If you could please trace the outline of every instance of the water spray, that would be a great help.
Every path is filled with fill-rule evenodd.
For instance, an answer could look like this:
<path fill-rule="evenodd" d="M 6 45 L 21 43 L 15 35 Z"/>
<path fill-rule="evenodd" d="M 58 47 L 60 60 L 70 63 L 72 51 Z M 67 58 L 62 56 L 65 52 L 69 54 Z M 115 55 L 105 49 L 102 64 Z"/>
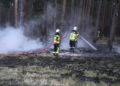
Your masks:
<path fill-rule="evenodd" d="M 89 41 L 87 41 L 84 37 L 80 36 L 81 39 L 90 46 L 93 50 L 97 51 L 98 49 L 92 45 Z"/>

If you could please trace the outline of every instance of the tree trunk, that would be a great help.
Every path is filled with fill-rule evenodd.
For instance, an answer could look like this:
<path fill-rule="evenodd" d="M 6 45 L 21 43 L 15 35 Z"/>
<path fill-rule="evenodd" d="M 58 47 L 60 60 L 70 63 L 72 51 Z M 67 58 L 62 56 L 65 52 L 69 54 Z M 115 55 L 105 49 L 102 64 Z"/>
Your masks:
<path fill-rule="evenodd" d="M 57 0 L 54 1 L 55 6 L 55 10 L 56 10 L 55 16 L 53 20 L 54 20 L 53 23 L 54 21 L 54 25 L 53 29 L 55 30 L 57 27 L 56 28 L 56 23 L 57 19 L 56 21 L 57 17 L 56 19 L 57 15 Z"/>
<path fill-rule="evenodd" d="M 63 0 L 63 5 L 62 16 L 62 23 L 64 20 L 66 9 L 66 0 Z"/>
<path fill-rule="evenodd" d="M 18 25 L 18 0 L 15 0 L 15 26 L 17 29 Z"/>
<path fill-rule="evenodd" d="M 19 3 L 19 16 L 20 14 L 19 21 L 19 26 L 22 26 L 23 24 L 23 19 L 24 11 L 23 13 L 24 9 L 24 0 L 20 0 Z"/>
<path fill-rule="evenodd" d="M 94 17 L 93 18 L 94 6 L 94 0 L 91 0 L 91 6 L 90 17 L 91 15 L 93 19 Z"/>
<path fill-rule="evenodd" d="M 101 19 L 102 22 L 100 22 L 100 27 L 101 29 L 105 28 L 106 24 L 106 22 L 107 18 L 106 13 L 108 9 L 106 8 L 107 6 L 107 1 L 105 0 L 103 1 L 103 5 L 102 8 L 103 6 Z M 107 15 L 108 15 L 108 14 L 107 13 Z"/>
<path fill-rule="evenodd" d="M 2 16 L 2 4 L 0 0 L 0 26 L 2 22 L 2 18 L 1 20 Z"/>
<path fill-rule="evenodd" d="M 99 3 L 97 15 L 96 24 L 97 30 L 99 28 L 100 22 L 100 17 L 102 5 L 103 0 L 100 0 Z"/>
<path fill-rule="evenodd" d="M 115 38 L 115 33 L 118 23 L 118 16 L 119 6 L 119 2 L 118 4 L 115 0 L 115 3 L 113 0 L 113 5 L 114 3 L 113 8 L 113 14 L 112 25 L 110 33 L 110 37 L 108 43 L 109 50 L 111 51 L 113 46 L 114 36 Z"/>
<path fill-rule="evenodd" d="M 74 0 L 72 0 L 71 3 L 71 24 L 73 27 L 74 23 Z"/>
<path fill-rule="evenodd" d="M 81 18 L 81 26 L 83 33 L 85 30 L 85 26 L 84 28 L 85 24 L 84 26 L 85 22 L 85 19 L 84 21 L 85 17 L 85 0 L 82 0 L 82 5 Z"/>

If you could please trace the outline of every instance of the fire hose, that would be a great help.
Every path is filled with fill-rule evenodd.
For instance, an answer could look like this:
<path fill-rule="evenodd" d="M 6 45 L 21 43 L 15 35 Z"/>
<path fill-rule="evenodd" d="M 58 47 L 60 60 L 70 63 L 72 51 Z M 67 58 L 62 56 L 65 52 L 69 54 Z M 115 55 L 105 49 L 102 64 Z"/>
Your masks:
<path fill-rule="evenodd" d="M 11 55 L 26 55 L 39 53 L 44 51 L 48 49 L 54 45 L 56 43 L 53 43 L 41 49 L 39 49 L 31 51 L 26 52 L 16 53 L 8 54 Z M 81 36 L 80 36 L 83 41 L 85 42 L 95 50 L 98 50 L 84 38 Z M 68 34 L 72 31 L 70 30 L 66 32 L 65 36 L 62 37 L 61 40 L 65 40 L 63 39 L 67 38 Z"/>
<path fill-rule="evenodd" d="M 48 49 L 54 45 L 56 43 L 53 43 L 41 49 L 31 51 L 19 53 L 14 53 L 9 55 L 23 55 L 34 54 L 39 53 Z M 70 30 L 67 32 L 66 32 L 65 36 L 60 39 L 63 40 L 66 38 L 67 38 L 68 34 L 72 31 Z"/>

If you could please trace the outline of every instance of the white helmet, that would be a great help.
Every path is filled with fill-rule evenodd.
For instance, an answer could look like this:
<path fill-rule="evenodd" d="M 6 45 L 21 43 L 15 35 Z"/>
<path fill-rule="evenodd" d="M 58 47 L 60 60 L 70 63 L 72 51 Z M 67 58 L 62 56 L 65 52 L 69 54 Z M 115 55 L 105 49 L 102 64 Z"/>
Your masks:
<path fill-rule="evenodd" d="M 73 29 L 74 30 L 75 30 L 76 32 L 77 28 L 75 25 Z"/>
<path fill-rule="evenodd" d="M 56 29 L 56 33 L 59 33 L 60 31 L 60 29 Z"/>

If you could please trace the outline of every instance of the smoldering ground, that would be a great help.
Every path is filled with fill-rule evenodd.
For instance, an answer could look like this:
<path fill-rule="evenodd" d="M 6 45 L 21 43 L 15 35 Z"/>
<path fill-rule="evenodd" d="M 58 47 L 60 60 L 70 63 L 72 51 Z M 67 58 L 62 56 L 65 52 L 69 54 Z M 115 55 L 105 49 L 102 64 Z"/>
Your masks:
<path fill-rule="evenodd" d="M 39 16 L 35 16 L 30 20 L 25 22 L 24 25 L 23 29 L 19 28 L 21 27 L 15 29 L 15 28 L 8 26 L 2 30 L 0 32 L 0 44 L 1 48 L 0 49 L 0 53 L 6 53 L 15 52 L 26 51 L 38 49 L 45 47 L 44 45 L 46 45 L 46 46 L 52 43 L 53 43 L 53 38 L 55 33 L 55 29 L 58 28 L 60 28 L 62 37 L 65 35 L 67 31 L 72 30 L 72 29 L 74 25 L 78 26 L 78 32 L 86 38 L 87 40 L 92 41 L 92 38 L 94 38 L 94 34 L 91 33 L 95 32 L 95 27 L 92 26 L 90 21 L 90 17 L 89 15 L 85 15 L 79 16 L 81 15 L 80 8 L 77 9 L 75 18 L 72 16 L 74 15 L 68 15 L 68 18 L 65 18 L 63 22 L 65 26 L 57 25 L 58 22 L 61 22 L 62 25 L 61 19 L 57 21 L 56 18 L 57 14 L 60 13 L 51 3 L 48 3 L 46 8 L 45 8 L 43 13 L 42 15 L 38 17 Z M 70 49 L 69 48 L 69 33 L 66 39 L 61 41 L 61 49 L 66 50 Z M 88 47 L 86 43 L 85 43 L 80 39 L 78 39 L 78 47 Z M 72 19 L 74 18 L 74 20 Z"/>
<path fill-rule="evenodd" d="M 2 54 L 3 53 L 4 54 L 13 52 L 26 51 L 32 50 L 36 49 L 41 48 L 43 47 L 42 43 L 38 40 L 40 39 L 30 39 L 30 38 L 25 36 L 23 31 L 22 28 L 15 28 L 8 26 L 2 30 L 0 30 L 0 53 Z"/>

